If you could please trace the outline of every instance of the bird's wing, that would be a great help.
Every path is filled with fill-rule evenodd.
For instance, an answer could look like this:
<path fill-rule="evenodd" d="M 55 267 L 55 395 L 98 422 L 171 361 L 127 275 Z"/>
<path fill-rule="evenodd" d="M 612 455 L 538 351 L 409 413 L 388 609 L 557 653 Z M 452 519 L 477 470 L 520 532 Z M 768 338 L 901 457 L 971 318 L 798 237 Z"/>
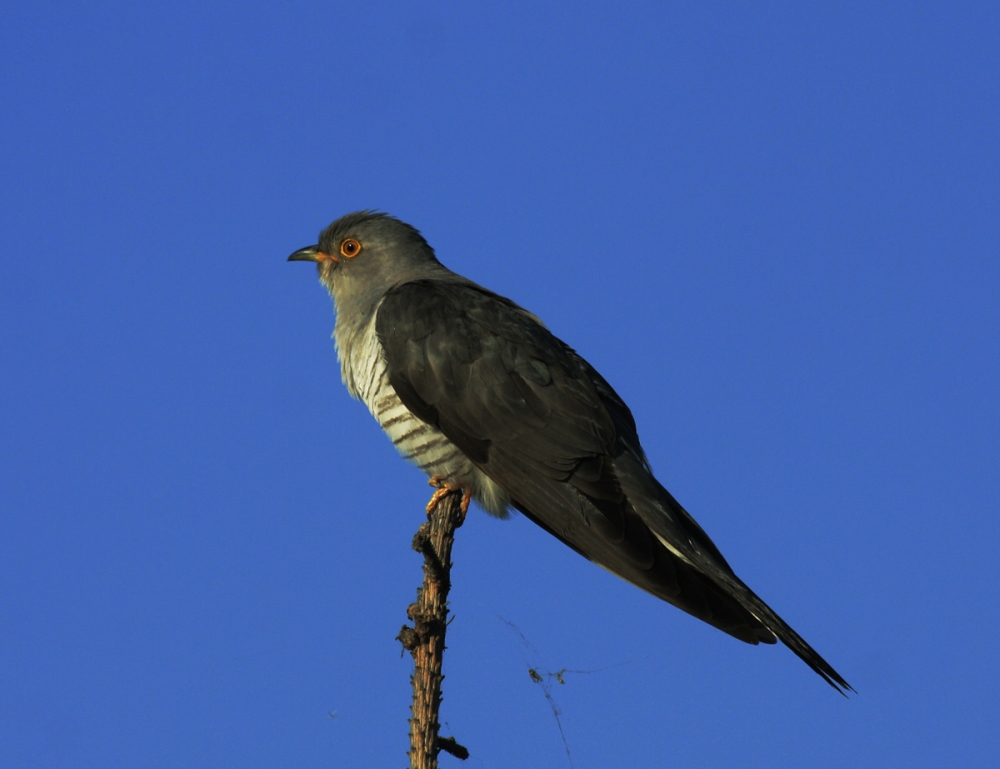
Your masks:
<path fill-rule="evenodd" d="M 685 531 L 684 521 L 667 514 L 659 527 L 668 531 L 674 550 L 692 553 L 686 561 L 664 547 L 626 497 L 614 469 L 615 455 L 623 452 L 615 422 L 623 418 L 635 425 L 623 402 L 614 395 L 617 405 L 607 403 L 578 356 L 521 308 L 478 287 L 437 281 L 415 281 L 390 290 L 379 308 L 375 327 L 385 355 L 389 380 L 402 402 L 418 417 L 438 428 L 512 498 L 515 507 L 585 556 L 648 591 L 746 641 L 771 640 L 758 621 L 692 563 L 699 552 L 718 552 L 701 530 Z M 705 539 L 706 546 L 694 547 L 691 534 Z"/>
<path fill-rule="evenodd" d="M 747 643 L 774 642 L 776 635 L 830 683 L 847 687 L 845 681 L 762 601 L 739 580 L 708 536 L 652 475 L 641 451 L 633 417 L 620 397 L 594 369 L 529 314 L 510 301 L 474 285 L 428 280 L 405 283 L 389 291 L 377 310 L 376 331 L 384 352 L 389 380 L 403 404 L 419 418 L 437 427 L 510 497 L 515 508 L 586 557 L 636 585 Z"/>

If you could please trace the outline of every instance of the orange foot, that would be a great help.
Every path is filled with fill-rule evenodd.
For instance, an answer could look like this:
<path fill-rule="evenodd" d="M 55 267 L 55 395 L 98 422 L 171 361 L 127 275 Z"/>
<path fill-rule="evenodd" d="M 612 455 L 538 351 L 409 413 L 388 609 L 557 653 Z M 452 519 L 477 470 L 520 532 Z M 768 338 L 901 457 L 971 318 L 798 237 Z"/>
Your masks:
<path fill-rule="evenodd" d="M 429 479 L 428 483 L 436 489 L 426 507 L 426 512 L 429 517 L 433 513 L 441 499 L 452 493 L 462 493 L 462 498 L 460 506 L 461 518 L 463 523 L 471 501 L 471 492 L 456 485 L 450 484 L 441 476 L 435 475 Z"/>

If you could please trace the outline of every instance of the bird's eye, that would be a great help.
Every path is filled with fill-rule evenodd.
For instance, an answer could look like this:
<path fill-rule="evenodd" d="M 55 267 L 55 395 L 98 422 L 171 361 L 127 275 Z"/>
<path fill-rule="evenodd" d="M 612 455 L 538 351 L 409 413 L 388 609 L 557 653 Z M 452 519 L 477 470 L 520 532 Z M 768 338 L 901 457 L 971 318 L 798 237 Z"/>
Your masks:
<path fill-rule="evenodd" d="M 357 255 L 361 250 L 361 244 L 356 240 L 352 238 L 347 238 L 342 243 L 340 247 L 340 253 L 346 257 L 351 258 Z"/>

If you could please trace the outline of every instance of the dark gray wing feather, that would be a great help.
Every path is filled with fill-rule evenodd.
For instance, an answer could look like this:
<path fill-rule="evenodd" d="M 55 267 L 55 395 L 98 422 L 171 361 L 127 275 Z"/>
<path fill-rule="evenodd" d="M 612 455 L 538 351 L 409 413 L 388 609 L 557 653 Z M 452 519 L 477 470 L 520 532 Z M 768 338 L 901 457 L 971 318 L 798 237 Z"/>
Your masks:
<path fill-rule="evenodd" d="M 437 427 L 510 497 L 518 510 L 581 554 L 662 599 L 748 643 L 782 641 L 835 688 L 850 688 L 844 680 L 757 596 L 738 579 L 709 537 L 653 476 L 643 454 L 632 415 L 624 402 L 594 369 L 529 314 L 508 300 L 471 284 L 427 280 L 407 283 L 390 290 L 379 307 L 375 328 L 384 351 L 389 380 L 402 402 L 419 418 Z"/>

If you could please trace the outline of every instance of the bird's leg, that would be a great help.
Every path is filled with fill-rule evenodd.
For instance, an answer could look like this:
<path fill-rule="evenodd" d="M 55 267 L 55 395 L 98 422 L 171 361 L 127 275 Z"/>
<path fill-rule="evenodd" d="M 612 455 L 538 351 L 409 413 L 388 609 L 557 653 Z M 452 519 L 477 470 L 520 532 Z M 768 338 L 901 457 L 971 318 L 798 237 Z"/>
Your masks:
<path fill-rule="evenodd" d="M 440 486 L 433 494 L 426 507 L 426 512 L 428 516 L 432 515 L 438 504 L 444 497 L 453 492 L 453 489 L 446 486 Z"/>
<path fill-rule="evenodd" d="M 429 517 L 432 514 L 441 500 L 450 493 L 462 493 L 462 498 L 460 508 L 461 517 L 460 522 L 464 522 L 471 500 L 471 491 L 464 489 L 460 486 L 449 483 L 442 476 L 436 475 L 430 478 L 428 483 L 436 489 L 426 507 L 426 512 Z"/>

